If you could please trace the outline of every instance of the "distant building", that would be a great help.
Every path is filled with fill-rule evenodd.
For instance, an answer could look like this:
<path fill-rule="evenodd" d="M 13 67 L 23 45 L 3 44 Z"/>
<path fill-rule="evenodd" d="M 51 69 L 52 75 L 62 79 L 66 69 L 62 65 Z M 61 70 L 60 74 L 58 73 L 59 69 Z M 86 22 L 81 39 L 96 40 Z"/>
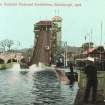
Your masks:
<path fill-rule="evenodd" d="M 62 27 L 62 18 L 58 16 L 55 16 L 52 18 L 53 26 L 54 27 L 57 27 L 56 37 L 57 41 L 57 46 L 61 46 L 62 40 L 62 29 L 61 31 Z M 55 25 L 56 26 L 54 26 L 54 25 Z"/>
<path fill-rule="evenodd" d="M 67 61 L 71 61 L 75 60 L 75 56 L 79 55 L 81 52 L 81 48 L 79 47 L 68 46 L 67 49 Z"/>
<path fill-rule="evenodd" d="M 77 58 L 80 58 L 78 60 L 79 66 L 80 64 L 83 68 L 84 67 L 86 63 L 86 59 L 87 57 L 91 57 L 95 59 L 95 63 L 98 70 L 104 70 L 105 72 L 105 50 L 103 46 L 99 46 L 95 48 L 89 48 L 79 55 Z"/>
<path fill-rule="evenodd" d="M 95 48 L 89 48 L 83 52 L 80 56 L 80 58 L 84 58 L 89 56 L 92 57 L 101 59 L 105 59 L 105 50 L 103 46 L 99 46 Z"/>

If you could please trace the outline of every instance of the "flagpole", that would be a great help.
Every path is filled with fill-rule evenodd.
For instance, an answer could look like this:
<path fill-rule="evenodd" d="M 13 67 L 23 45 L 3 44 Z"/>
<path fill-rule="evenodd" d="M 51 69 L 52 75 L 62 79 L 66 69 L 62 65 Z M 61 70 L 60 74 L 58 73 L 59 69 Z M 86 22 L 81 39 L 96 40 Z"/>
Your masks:
<path fill-rule="evenodd" d="M 102 45 L 102 33 L 103 23 L 101 21 L 101 36 L 100 41 L 100 45 Z"/>
<path fill-rule="evenodd" d="M 100 46 L 102 46 L 102 33 L 103 23 L 101 21 L 101 33 L 100 42 Z M 100 61 L 101 59 L 101 48 L 100 50 Z"/>
<path fill-rule="evenodd" d="M 92 38 L 93 30 L 91 28 L 91 41 L 92 43 Z"/>

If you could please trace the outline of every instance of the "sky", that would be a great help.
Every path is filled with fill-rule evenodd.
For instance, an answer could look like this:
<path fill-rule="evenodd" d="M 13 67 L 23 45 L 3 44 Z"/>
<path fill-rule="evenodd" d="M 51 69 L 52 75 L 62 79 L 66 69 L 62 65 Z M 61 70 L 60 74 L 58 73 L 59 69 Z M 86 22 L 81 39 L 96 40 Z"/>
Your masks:
<path fill-rule="evenodd" d="M 101 44 L 105 46 L 105 0 L 42 0 L 0 0 L 0 41 L 6 39 L 10 39 L 14 40 L 15 44 L 14 48 L 28 48 L 33 47 L 34 43 L 34 31 L 33 33 L 34 25 L 35 23 L 41 20 L 51 20 L 53 16 L 58 16 L 62 17 L 62 41 L 67 41 L 68 45 L 72 46 L 76 46 L 78 47 L 82 45 L 82 43 L 87 42 L 90 40 L 92 40 L 95 44 L 96 46 Z M 22 4 L 29 4 L 30 2 L 30 5 L 19 5 Z M 44 4 L 39 6 L 38 5 L 38 4 Z M 59 4 L 61 6 L 59 6 L 55 4 Z M 86 39 L 85 41 L 85 37 L 86 35 Z M 62 7 L 61 5 L 62 3 Z M 78 7 L 77 5 L 78 3 Z M 101 33 L 102 32 L 102 36 Z M 102 37 L 102 41 L 101 39 Z M 20 41 L 20 45 L 19 43 Z"/>

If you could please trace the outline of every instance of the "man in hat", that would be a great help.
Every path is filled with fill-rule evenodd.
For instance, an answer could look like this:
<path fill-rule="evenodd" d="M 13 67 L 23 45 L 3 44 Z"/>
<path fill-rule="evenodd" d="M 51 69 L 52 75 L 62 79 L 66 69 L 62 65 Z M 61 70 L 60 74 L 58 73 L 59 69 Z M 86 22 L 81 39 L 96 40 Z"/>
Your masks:
<path fill-rule="evenodd" d="M 85 71 L 87 78 L 86 90 L 85 91 L 84 102 L 86 102 L 87 104 L 89 97 L 91 91 L 92 93 L 92 103 L 95 103 L 96 99 L 97 91 L 97 82 L 98 84 L 97 79 L 97 69 L 94 64 L 94 58 L 92 58 L 88 57 L 87 62 L 88 62 L 85 68 Z"/>

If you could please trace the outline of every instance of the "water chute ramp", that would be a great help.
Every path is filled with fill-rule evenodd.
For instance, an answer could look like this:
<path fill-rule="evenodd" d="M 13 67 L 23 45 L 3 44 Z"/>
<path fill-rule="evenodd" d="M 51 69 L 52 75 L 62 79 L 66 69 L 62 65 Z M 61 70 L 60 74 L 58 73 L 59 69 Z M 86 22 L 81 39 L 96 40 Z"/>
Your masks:
<path fill-rule="evenodd" d="M 50 63 L 51 51 L 52 36 L 52 30 L 51 32 L 52 22 L 50 21 L 41 21 L 35 24 L 36 26 L 34 28 L 35 36 L 35 40 L 33 53 L 30 63 L 30 65 L 35 64 L 39 64 L 39 62 L 46 64 L 49 64 Z"/>

